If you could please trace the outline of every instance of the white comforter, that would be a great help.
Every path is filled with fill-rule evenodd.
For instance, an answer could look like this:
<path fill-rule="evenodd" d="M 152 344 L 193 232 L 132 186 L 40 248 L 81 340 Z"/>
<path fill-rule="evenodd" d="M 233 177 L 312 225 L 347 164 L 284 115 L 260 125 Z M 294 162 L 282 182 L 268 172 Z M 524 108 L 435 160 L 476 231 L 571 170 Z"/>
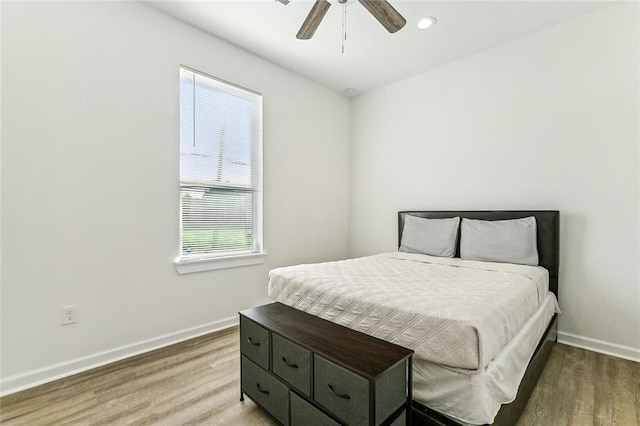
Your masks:
<path fill-rule="evenodd" d="M 379 338 L 413 349 L 416 358 L 474 372 L 487 366 L 537 309 L 548 290 L 548 271 L 541 267 L 448 259 L 408 253 L 385 253 L 378 255 L 341 261 L 286 267 L 272 270 L 269 275 L 269 296 L 273 299 L 298 309 Z"/>

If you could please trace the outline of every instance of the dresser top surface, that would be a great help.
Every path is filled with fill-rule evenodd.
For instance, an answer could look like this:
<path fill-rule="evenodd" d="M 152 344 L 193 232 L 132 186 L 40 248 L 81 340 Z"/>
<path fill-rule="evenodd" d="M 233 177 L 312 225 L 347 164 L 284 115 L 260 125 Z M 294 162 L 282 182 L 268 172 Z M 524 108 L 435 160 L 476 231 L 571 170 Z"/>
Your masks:
<path fill-rule="evenodd" d="M 394 365 L 413 354 L 412 350 L 379 339 L 359 332 L 276 302 L 269 304 L 241 311 L 240 314 L 262 325 L 276 333 L 300 345 L 308 348 L 317 354 L 344 366 L 366 377 L 375 378 Z"/>

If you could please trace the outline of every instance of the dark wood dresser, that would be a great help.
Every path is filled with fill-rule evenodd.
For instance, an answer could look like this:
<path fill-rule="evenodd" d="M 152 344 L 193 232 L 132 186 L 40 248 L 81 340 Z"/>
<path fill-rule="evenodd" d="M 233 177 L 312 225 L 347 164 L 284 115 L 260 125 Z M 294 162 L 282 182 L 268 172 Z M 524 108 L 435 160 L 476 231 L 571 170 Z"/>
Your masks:
<path fill-rule="evenodd" d="M 241 387 L 241 401 L 246 394 L 281 424 L 294 426 L 325 425 L 388 425 L 397 426 L 411 423 L 411 392 L 412 350 L 375 338 L 278 303 L 240 311 Z"/>

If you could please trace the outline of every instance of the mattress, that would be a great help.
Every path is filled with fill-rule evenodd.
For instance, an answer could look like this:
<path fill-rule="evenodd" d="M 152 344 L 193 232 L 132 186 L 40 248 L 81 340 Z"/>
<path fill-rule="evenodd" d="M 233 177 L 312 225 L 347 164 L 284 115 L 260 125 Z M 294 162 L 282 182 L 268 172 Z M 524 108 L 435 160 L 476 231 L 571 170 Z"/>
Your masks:
<path fill-rule="evenodd" d="M 445 367 L 426 361 L 413 361 L 413 399 L 434 410 L 465 424 L 474 425 L 491 424 L 502 405 L 512 402 L 516 397 L 519 385 L 538 344 L 554 315 L 558 312 L 556 296 L 549 292 L 538 310 L 530 317 L 521 329 L 486 368 L 473 374 L 453 368 Z"/>
<path fill-rule="evenodd" d="M 269 296 L 276 301 L 353 329 L 414 350 L 414 362 L 428 362 L 456 369 L 462 374 L 473 374 L 484 369 L 516 335 L 531 316 L 538 310 L 548 293 L 548 272 L 543 267 L 470 261 L 394 252 L 341 261 L 292 266 L 272 270 L 269 275 Z"/>

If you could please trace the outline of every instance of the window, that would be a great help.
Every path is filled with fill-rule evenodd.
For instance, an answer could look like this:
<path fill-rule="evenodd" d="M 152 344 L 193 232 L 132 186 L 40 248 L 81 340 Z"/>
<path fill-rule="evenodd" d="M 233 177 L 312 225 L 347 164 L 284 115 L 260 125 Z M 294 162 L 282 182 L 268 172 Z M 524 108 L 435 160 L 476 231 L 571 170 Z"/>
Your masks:
<path fill-rule="evenodd" d="M 202 74 L 186 68 L 180 67 L 180 257 L 178 262 L 224 258 L 262 253 L 262 200 L 261 187 L 262 111 L 262 96 L 257 93 Z"/>

